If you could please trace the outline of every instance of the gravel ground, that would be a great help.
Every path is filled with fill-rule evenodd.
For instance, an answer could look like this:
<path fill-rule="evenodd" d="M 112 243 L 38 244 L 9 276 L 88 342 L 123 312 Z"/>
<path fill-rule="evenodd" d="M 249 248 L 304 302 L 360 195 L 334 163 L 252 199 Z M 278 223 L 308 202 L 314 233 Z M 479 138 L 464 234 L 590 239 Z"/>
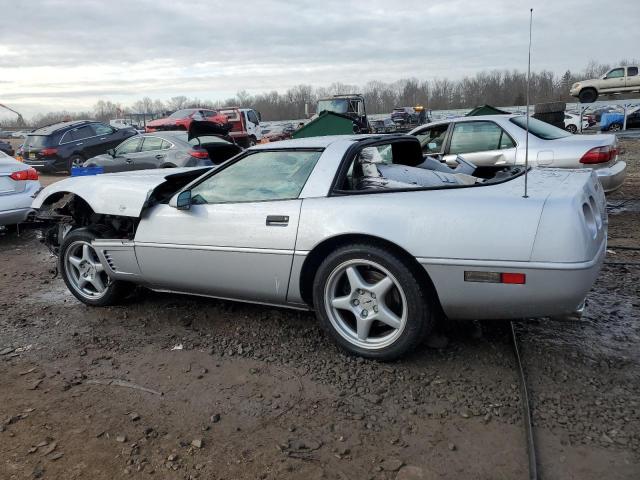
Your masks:
<path fill-rule="evenodd" d="M 0 236 L 0 478 L 103 479 L 125 478 L 280 479 L 503 479 L 527 478 L 526 450 L 517 377 L 506 322 L 453 322 L 444 324 L 424 348 L 402 361 L 384 364 L 348 357 L 337 351 L 319 329 L 312 314 L 244 304 L 141 291 L 125 305 L 95 310 L 81 305 L 53 275 L 54 261 L 30 230 Z M 638 292 L 640 269 L 637 265 L 608 264 L 590 294 L 586 316 L 577 323 L 530 319 L 517 325 L 531 395 L 541 475 L 545 479 L 636 479 L 640 477 L 640 302 Z M 640 252 L 614 246 L 640 246 L 640 141 L 623 139 L 624 156 L 631 166 L 626 186 L 611 195 L 609 262 L 640 262 Z M 44 177 L 46 183 L 63 177 Z"/>

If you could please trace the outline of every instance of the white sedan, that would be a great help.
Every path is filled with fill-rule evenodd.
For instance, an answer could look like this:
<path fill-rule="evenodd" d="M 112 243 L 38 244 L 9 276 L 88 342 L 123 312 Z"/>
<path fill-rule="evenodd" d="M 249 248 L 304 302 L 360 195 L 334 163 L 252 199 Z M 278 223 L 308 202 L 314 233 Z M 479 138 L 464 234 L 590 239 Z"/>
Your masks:
<path fill-rule="evenodd" d="M 589 124 L 587 120 L 583 116 L 582 125 L 582 130 L 580 127 L 580 116 L 575 114 L 565 112 L 565 118 L 564 120 L 565 130 L 573 134 L 583 131 L 589 128 Z"/>

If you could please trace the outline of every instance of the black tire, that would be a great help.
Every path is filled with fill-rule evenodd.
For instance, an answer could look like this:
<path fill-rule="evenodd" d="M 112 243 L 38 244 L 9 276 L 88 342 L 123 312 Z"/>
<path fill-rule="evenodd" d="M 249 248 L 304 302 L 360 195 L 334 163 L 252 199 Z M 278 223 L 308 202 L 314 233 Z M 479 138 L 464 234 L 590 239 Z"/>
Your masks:
<path fill-rule="evenodd" d="M 80 228 L 70 232 L 64 239 L 60 248 L 58 260 L 58 268 L 61 275 L 70 292 L 79 300 L 89 306 L 105 306 L 117 304 L 126 294 L 129 289 L 130 283 L 107 279 L 105 284 L 106 288 L 104 292 L 93 297 L 88 294 L 82 294 L 74 280 L 74 275 L 69 269 L 69 264 L 67 257 L 71 248 L 75 248 L 84 243 L 90 243 L 94 240 L 102 237 L 97 232 L 88 228 Z M 77 276 L 81 276 L 79 270 Z"/>
<path fill-rule="evenodd" d="M 82 166 L 86 160 L 81 155 L 77 154 L 75 154 L 70 157 L 68 161 L 68 171 L 71 175 L 72 167 L 77 166 Z"/>
<path fill-rule="evenodd" d="M 566 104 L 563 102 L 550 102 L 546 103 L 542 103 L 534 105 L 534 113 L 539 114 L 560 112 L 564 112 L 566 108 Z"/>
<path fill-rule="evenodd" d="M 618 122 L 613 122 L 607 129 L 607 131 L 621 131 L 623 126 L 623 125 Z"/>
<path fill-rule="evenodd" d="M 591 88 L 587 88 L 580 91 L 578 97 L 581 103 L 592 103 L 596 101 L 598 97 L 598 93 L 595 89 Z"/>
<path fill-rule="evenodd" d="M 176 168 L 176 165 L 171 163 L 164 163 L 166 164 L 162 164 L 159 168 Z"/>
<path fill-rule="evenodd" d="M 573 134 L 575 134 L 577 133 L 577 128 L 575 125 L 571 124 L 567 125 L 564 129 Z"/>
<path fill-rule="evenodd" d="M 407 260 L 383 247 L 372 244 L 360 243 L 343 246 L 328 255 L 317 270 L 313 285 L 313 300 L 317 318 L 334 342 L 347 353 L 381 361 L 390 361 L 406 354 L 414 349 L 423 341 L 430 331 L 435 320 L 433 293 L 418 275 Z M 380 339 L 388 338 L 383 330 L 391 328 L 390 343 L 382 343 L 377 346 L 372 345 L 364 347 L 358 344 L 358 338 L 349 339 L 345 329 L 335 325 L 342 318 L 351 319 L 355 325 L 351 327 L 351 334 L 355 334 L 359 318 L 354 313 L 329 306 L 331 295 L 332 285 L 339 285 L 341 272 L 345 265 L 355 266 L 348 262 L 364 262 L 371 265 L 358 266 L 362 279 L 366 279 L 368 275 L 376 275 L 376 265 L 388 271 L 382 274 L 383 279 L 389 272 L 389 278 L 395 282 L 390 289 L 374 300 L 371 317 L 371 331 L 382 331 Z M 402 313 L 396 316 L 404 322 L 401 328 L 394 329 L 377 320 L 378 312 L 390 308 L 388 296 L 400 300 L 396 305 L 400 304 Z M 358 289 L 349 284 L 350 295 L 354 295 L 356 291 L 371 295 L 368 291 Z M 370 308 L 371 301 L 358 303 L 360 309 Z M 372 287 L 376 282 L 375 278 L 371 281 L 367 281 Z M 342 312 L 342 317 L 336 317 L 336 312 Z M 378 341 L 375 336 L 371 334 L 372 341 Z M 351 299 L 348 304 L 354 305 Z"/>
<path fill-rule="evenodd" d="M 255 146 L 257 144 L 257 140 L 254 136 L 250 136 L 247 142 L 248 148 Z"/>

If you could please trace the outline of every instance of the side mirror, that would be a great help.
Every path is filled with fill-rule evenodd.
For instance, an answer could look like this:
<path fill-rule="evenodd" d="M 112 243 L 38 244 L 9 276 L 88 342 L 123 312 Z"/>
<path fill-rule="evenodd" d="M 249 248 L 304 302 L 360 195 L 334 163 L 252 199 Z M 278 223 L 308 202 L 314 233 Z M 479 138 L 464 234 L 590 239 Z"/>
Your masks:
<path fill-rule="evenodd" d="M 110 156 L 115 157 L 115 150 L 113 149 L 109 149 L 108 151 L 107 149 L 107 154 L 112 155 Z"/>
<path fill-rule="evenodd" d="M 176 208 L 179 210 L 189 210 L 191 206 L 191 190 L 187 190 L 180 193 L 177 197 L 176 204 Z"/>

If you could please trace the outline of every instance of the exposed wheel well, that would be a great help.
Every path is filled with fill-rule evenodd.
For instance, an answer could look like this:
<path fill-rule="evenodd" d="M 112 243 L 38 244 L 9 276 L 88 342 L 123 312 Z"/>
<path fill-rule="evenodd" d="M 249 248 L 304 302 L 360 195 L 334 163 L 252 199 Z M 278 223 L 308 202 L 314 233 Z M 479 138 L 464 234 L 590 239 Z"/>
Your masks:
<path fill-rule="evenodd" d="M 115 238 L 132 239 L 135 235 L 139 219 L 130 217 L 99 214 L 94 212 L 90 205 L 81 196 L 68 192 L 56 192 L 45 199 L 37 214 L 37 218 L 42 221 L 46 227 L 44 235 L 45 242 L 52 251 L 56 252 L 61 243 L 65 229 L 71 229 L 84 227 L 101 234 L 107 231 Z"/>
<path fill-rule="evenodd" d="M 325 240 L 319 244 L 307 255 L 302 268 L 300 278 L 300 290 L 302 298 L 308 305 L 313 306 L 313 283 L 315 275 L 320 265 L 329 253 L 342 246 L 354 243 L 367 243 L 381 247 L 389 250 L 407 261 L 408 265 L 412 268 L 417 278 L 421 279 L 429 291 L 428 293 L 432 295 L 437 307 L 439 313 L 443 313 L 437 294 L 437 292 L 430 277 L 427 272 L 417 261 L 414 257 L 401 247 L 387 240 L 374 236 L 362 234 L 345 234 Z"/>

